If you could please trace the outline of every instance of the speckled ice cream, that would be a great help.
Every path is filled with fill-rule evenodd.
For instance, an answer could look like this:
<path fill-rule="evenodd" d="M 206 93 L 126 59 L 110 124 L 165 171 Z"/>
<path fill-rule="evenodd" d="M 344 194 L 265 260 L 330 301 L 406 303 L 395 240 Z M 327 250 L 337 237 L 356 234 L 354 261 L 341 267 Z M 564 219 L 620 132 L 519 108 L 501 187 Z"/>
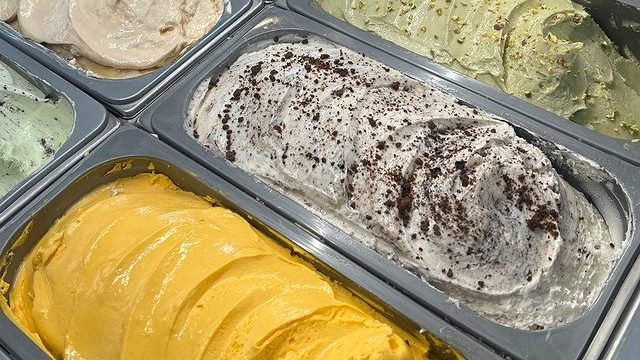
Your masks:
<path fill-rule="evenodd" d="M 0 198 L 37 169 L 53 158 L 54 154 L 64 143 L 70 135 L 74 124 L 74 113 L 71 103 L 65 98 L 54 98 L 48 96 L 13 69 L 0 61 Z"/>
<path fill-rule="evenodd" d="M 509 125 L 456 102 L 452 97 L 349 50 L 313 38 L 298 44 L 281 43 L 242 56 L 219 78 L 200 86 L 193 97 L 186 128 L 198 141 L 303 204 L 373 248 L 485 316 L 507 326 L 522 328 L 553 327 L 577 318 L 593 303 L 612 267 L 620 244 L 611 239 L 601 215 L 581 194 L 562 179 L 542 152 L 519 137 Z"/>

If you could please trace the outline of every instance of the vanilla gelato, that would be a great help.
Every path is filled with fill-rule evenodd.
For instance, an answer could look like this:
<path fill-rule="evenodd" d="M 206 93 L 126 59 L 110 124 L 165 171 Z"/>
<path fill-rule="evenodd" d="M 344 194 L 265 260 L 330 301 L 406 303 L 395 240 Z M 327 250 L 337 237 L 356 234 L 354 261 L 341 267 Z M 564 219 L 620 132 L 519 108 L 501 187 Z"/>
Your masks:
<path fill-rule="evenodd" d="M 17 18 L 17 28 L 25 37 L 50 46 L 78 66 L 98 76 L 111 77 L 127 77 L 139 75 L 173 61 L 183 50 L 201 38 L 218 22 L 223 10 L 223 2 L 219 0 L 146 0 L 136 1 L 80 0 L 76 1 L 58 0 L 16 0 L 0 5 L 0 19 L 7 21 Z"/>
<path fill-rule="evenodd" d="M 511 327 L 537 329 L 556 326 L 575 320 L 594 303 L 618 255 L 622 240 L 613 240 L 599 211 L 578 191 L 561 178 L 542 151 L 516 135 L 509 125 L 462 104 L 453 97 L 354 52 L 313 37 L 296 44 L 280 43 L 243 55 L 218 78 L 202 84 L 194 94 L 185 126 L 197 141 L 296 200 L 367 245 L 488 318 Z"/>

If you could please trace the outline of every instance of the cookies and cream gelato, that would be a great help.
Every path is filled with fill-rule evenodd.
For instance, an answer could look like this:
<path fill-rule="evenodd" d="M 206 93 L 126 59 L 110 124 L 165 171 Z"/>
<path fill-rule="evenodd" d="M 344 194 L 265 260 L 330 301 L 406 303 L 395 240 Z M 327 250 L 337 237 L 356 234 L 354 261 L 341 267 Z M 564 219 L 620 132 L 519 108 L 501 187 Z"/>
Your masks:
<path fill-rule="evenodd" d="M 616 261 L 621 240 L 613 240 L 601 215 L 585 196 L 561 178 L 542 151 L 518 136 L 509 125 L 461 103 L 457 99 L 343 47 L 312 37 L 297 43 L 276 43 L 243 55 L 218 77 L 199 86 L 191 101 L 185 127 L 197 141 L 302 204 L 372 248 L 488 318 L 510 327 L 538 329 L 557 326 L 575 320 L 592 305 Z"/>

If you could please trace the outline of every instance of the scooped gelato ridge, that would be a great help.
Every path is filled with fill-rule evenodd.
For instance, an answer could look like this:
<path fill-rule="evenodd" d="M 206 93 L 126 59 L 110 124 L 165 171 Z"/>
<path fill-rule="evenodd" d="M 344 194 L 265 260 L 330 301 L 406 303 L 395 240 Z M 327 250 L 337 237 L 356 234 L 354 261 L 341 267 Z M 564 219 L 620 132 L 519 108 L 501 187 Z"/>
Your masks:
<path fill-rule="evenodd" d="M 375 312 L 356 296 L 315 270 L 312 266 L 229 210 L 179 188 L 164 175 L 148 173 L 118 180 L 99 187 L 78 201 L 45 234 L 22 263 L 14 284 L 9 289 L 9 303 L 0 301 L 3 310 L 19 327 L 54 358 L 67 360 L 128 359 L 383 359 L 391 360 L 440 359 L 424 336 L 411 335 Z M 461 359 L 457 352 L 449 350 L 445 359 Z"/>
<path fill-rule="evenodd" d="M 277 43 L 243 55 L 218 77 L 200 85 L 193 95 L 185 127 L 197 141 L 292 198 L 378 252 L 488 318 L 511 327 L 534 329 L 553 327 L 575 320 L 593 304 L 620 252 L 622 239 L 612 239 L 601 215 L 585 196 L 561 178 L 542 151 L 518 136 L 508 124 L 460 103 L 457 99 L 343 47 L 312 37 L 299 43 Z"/>
<path fill-rule="evenodd" d="M 0 20 L 7 21 L 16 20 L 15 26 L 25 37 L 48 46 L 69 60 L 75 65 L 89 71 L 94 75 L 109 78 L 130 77 L 139 75 L 169 63 L 176 59 L 181 52 L 204 36 L 220 19 L 224 6 L 222 0 L 130 0 L 120 1 L 98 0 L 11 0 L 4 7 L 0 6 Z"/>
<path fill-rule="evenodd" d="M 9 65 L 0 62 L 0 198 L 7 193 L 23 180 L 54 157 L 56 151 L 60 149 L 70 136 L 75 122 L 75 116 L 72 104 L 62 95 L 57 96 L 48 95 Z"/>
<path fill-rule="evenodd" d="M 613 137 L 625 139 L 640 139 L 640 62 L 623 48 L 617 47 L 582 6 L 569 0 L 547 0 L 539 1 L 505 0 L 467 1 L 459 0 L 317 0 L 322 8 L 332 15 L 435 61 L 594 130 Z"/>

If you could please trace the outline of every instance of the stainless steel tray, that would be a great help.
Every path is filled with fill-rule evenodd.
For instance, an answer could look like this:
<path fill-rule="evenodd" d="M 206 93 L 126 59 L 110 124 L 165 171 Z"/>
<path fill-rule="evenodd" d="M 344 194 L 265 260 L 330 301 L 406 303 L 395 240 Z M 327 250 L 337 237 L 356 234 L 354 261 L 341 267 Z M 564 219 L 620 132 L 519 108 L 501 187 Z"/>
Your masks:
<path fill-rule="evenodd" d="M 540 122 L 575 138 L 632 163 L 640 166 L 640 142 L 625 141 L 600 134 L 583 126 L 567 120 L 553 113 L 457 72 L 401 47 L 374 34 L 360 29 L 346 22 L 334 17 L 322 10 L 315 0 L 276 0 L 279 6 L 290 9 L 354 38 L 367 43 L 400 59 L 405 60 L 477 94 L 525 116 L 529 119 Z M 601 1 L 579 0 L 575 2 L 584 5 L 598 23 L 616 44 L 624 45 L 640 59 L 640 0 L 623 0 Z"/>
<path fill-rule="evenodd" d="M 43 186 L 53 181 L 60 173 L 56 169 L 106 128 L 108 120 L 108 114 L 104 107 L 69 83 L 65 81 L 3 40 L 0 40 L 0 59 L 28 79 L 33 79 L 33 83 L 47 94 L 67 97 L 73 105 L 76 117 L 73 130 L 69 138 L 56 154 L 52 160 L 19 184 L 3 197 L 0 197 L 0 225 L 27 200 L 33 195 L 34 186 L 39 183 Z"/>
<path fill-rule="evenodd" d="M 497 355 L 469 336 L 448 324 L 431 312 L 423 310 L 415 303 L 320 241 L 305 230 L 282 217 L 258 201 L 160 141 L 138 129 L 126 127 L 120 129 L 84 160 L 33 201 L 0 231 L 0 253 L 3 257 L 28 225 L 32 224 L 26 240 L 19 246 L 13 249 L 13 256 L 9 265 L 0 272 L 7 271 L 6 280 L 12 282 L 17 269 L 23 259 L 47 230 L 70 206 L 97 186 L 122 178 L 149 171 L 149 164 L 153 163 L 155 172 L 167 175 L 181 188 L 205 196 L 210 196 L 244 217 L 254 226 L 272 236 L 300 256 L 308 260 L 320 271 L 328 275 L 378 309 L 392 320 L 410 331 L 425 330 L 455 347 L 470 359 L 498 359 Z M 0 343 L 15 359 L 48 359 L 43 351 L 15 326 L 4 313 L 0 311 Z M 111 171 L 115 165 L 125 162 L 129 165 L 118 171 Z"/>
<path fill-rule="evenodd" d="M 190 66 L 221 41 L 239 24 L 252 16 L 263 6 L 261 0 L 224 0 L 225 9 L 219 21 L 212 30 L 171 64 L 147 74 L 135 78 L 116 80 L 102 79 L 89 76 L 84 71 L 72 66 L 64 59 L 44 46 L 25 38 L 6 23 L 0 22 L 0 38 L 9 42 L 59 75 L 63 77 L 102 102 L 117 114 L 124 118 L 132 118 L 153 100 L 154 96 L 174 81 L 182 72 L 187 71 Z"/>
<path fill-rule="evenodd" d="M 635 260 L 640 244 L 637 215 L 640 207 L 640 189 L 636 178 L 640 169 L 623 160 L 578 141 L 574 138 L 493 102 L 408 62 L 403 61 L 380 50 L 285 9 L 267 7 L 165 94 L 146 112 L 138 120 L 140 125 L 157 133 L 163 139 L 282 214 L 321 237 L 333 247 L 405 293 L 428 309 L 495 347 L 500 352 L 514 358 L 543 359 L 578 359 L 588 351 L 598 352 L 610 333 L 631 293 L 627 291 L 617 291 L 624 280 L 634 288 L 640 274 L 627 275 L 628 270 Z M 533 331 L 518 330 L 498 325 L 479 316 L 464 306 L 458 306 L 445 295 L 371 250 L 295 202 L 202 147 L 186 133 L 183 125 L 187 104 L 195 87 L 203 81 L 220 73 L 243 52 L 253 49 L 265 40 L 292 34 L 301 36 L 314 34 L 362 53 L 404 73 L 457 96 L 462 102 L 500 116 L 515 127 L 519 134 L 542 148 L 565 179 L 590 196 L 603 202 L 593 201 L 601 209 L 611 209 L 603 215 L 611 222 L 620 222 L 626 236 L 627 249 L 614 271 L 600 298 L 590 311 L 572 323 L 551 330 Z M 586 179 L 582 174 L 573 172 L 564 156 L 573 151 L 603 166 L 610 175 L 603 183 Z"/>
<path fill-rule="evenodd" d="M 614 333 L 609 340 L 601 358 L 603 360 L 628 359 L 633 359 L 637 358 L 640 351 L 640 342 L 637 341 L 640 337 L 640 286 L 635 291 L 633 298 L 627 305 L 625 314 L 619 322 Z M 640 269 L 632 269 L 632 271 L 640 271 Z"/>

